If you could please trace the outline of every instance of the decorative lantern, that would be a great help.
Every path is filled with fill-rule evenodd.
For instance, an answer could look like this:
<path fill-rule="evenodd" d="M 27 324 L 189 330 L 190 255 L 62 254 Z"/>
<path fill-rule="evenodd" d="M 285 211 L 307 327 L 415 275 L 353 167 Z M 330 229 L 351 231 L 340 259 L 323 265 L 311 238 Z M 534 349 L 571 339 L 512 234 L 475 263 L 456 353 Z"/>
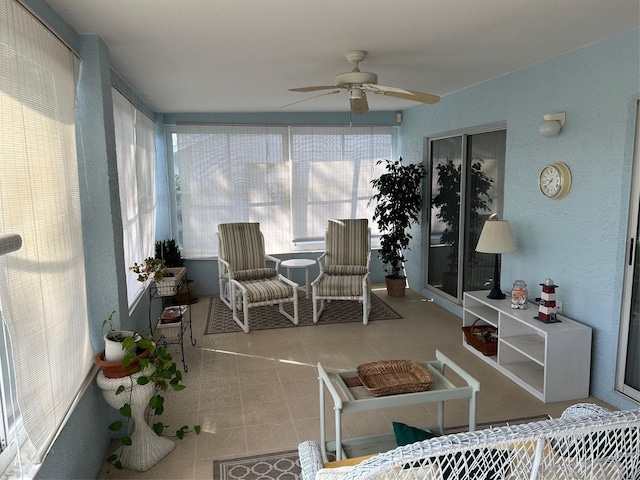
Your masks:
<path fill-rule="evenodd" d="M 551 323 L 560 322 L 557 318 L 555 290 L 558 286 L 554 284 L 553 280 L 549 278 L 546 278 L 543 284 L 539 284 L 542 286 L 542 292 L 540 300 L 538 316 L 533 318 L 535 318 L 546 323 Z"/>

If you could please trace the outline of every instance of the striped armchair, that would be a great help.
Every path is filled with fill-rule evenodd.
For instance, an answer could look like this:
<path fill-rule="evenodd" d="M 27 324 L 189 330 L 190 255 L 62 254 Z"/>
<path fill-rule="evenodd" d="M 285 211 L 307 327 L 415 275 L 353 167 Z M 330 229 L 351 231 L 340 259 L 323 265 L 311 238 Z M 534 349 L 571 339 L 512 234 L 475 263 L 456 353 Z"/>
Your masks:
<path fill-rule="evenodd" d="M 220 300 L 232 310 L 234 321 L 242 328 L 245 333 L 249 333 L 249 307 L 278 304 L 280 313 L 296 325 L 298 324 L 297 284 L 278 273 L 280 262 L 278 258 L 265 254 L 264 240 L 259 223 L 230 223 L 218 225 L 219 256 L 218 254 Z M 293 303 L 293 316 L 284 310 L 284 303 Z M 238 309 L 245 313 L 242 321 L 238 318 Z M 275 263 L 275 268 L 267 267 L 267 261 Z"/>
<path fill-rule="evenodd" d="M 367 324 L 371 305 L 370 298 L 371 293 L 370 276 L 370 253 L 371 247 L 370 232 L 367 219 L 346 219 L 340 220 L 330 219 L 325 237 L 325 251 L 318 259 L 320 274 L 312 284 L 313 314 L 313 322 L 317 323 L 325 308 L 325 301 L 338 300 L 357 300 L 363 304 L 363 324 Z"/>

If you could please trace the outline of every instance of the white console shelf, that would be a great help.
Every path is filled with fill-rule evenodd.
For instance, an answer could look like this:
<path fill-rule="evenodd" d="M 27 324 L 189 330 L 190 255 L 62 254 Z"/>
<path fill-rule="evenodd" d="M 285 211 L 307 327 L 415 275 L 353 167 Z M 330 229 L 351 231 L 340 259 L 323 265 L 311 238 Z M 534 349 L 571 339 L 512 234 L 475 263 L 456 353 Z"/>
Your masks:
<path fill-rule="evenodd" d="M 471 326 L 477 319 L 481 319 L 476 325 L 491 325 L 498 328 L 498 339 L 497 356 L 486 356 L 472 346 L 467 344 L 463 335 L 463 345 L 469 350 L 545 403 L 581 399 L 589 396 L 591 348 L 592 334 L 591 328 L 560 315 L 556 316 L 561 322 L 553 323 L 545 323 L 533 318 L 538 314 L 537 305 L 529 303 L 527 309 L 522 310 L 510 308 L 510 299 L 496 300 L 487 298 L 489 291 L 464 292 L 463 326 Z"/>

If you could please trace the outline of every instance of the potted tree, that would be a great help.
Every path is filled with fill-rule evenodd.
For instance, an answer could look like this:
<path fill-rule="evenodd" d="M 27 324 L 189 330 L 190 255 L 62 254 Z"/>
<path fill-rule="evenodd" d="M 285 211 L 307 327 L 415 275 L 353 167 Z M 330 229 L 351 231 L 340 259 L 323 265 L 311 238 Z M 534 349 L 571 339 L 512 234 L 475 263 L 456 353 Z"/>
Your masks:
<path fill-rule="evenodd" d="M 406 277 L 403 273 L 403 265 L 405 258 L 402 251 L 409 248 L 409 243 L 412 238 L 410 228 L 413 224 L 419 222 L 419 215 L 422 204 L 422 182 L 427 173 L 423 164 L 403 164 L 401 156 L 398 161 L 390 161 L 386 159 L 379 160 L 377 164 L 385 163 L 386 171 L 378 178 L 371 181 L 372 186 L 376 191 L 370 200 L 376 202 L 373 218 L 382 233 L 380 241 L 381 247 L 378 252 L 378 256 L 382 262 L 387 273 L 385 279 L 388 295 L 393 296 L 403 296 L 405 292 Z"/>

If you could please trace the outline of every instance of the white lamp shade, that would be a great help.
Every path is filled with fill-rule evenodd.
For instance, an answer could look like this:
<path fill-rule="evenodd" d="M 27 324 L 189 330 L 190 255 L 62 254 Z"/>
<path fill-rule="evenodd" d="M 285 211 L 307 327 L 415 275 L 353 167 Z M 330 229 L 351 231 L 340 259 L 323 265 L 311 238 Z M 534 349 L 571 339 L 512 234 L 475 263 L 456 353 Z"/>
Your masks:
<path fill-rule="evenodd" d="M 542 122 L 539 128 L 541 135 L 548 138 L 556 136 L 560 132 L 561 126 L 559 121 L 555 120 L 546 121 Z"/>
<path fill-rule="evenodd" d="M 490 253 L 499 254 L 516 251 L 517 247 L 508 220 L 489 219 L 485 223 L 475 250 L 481 253 Z"/>

